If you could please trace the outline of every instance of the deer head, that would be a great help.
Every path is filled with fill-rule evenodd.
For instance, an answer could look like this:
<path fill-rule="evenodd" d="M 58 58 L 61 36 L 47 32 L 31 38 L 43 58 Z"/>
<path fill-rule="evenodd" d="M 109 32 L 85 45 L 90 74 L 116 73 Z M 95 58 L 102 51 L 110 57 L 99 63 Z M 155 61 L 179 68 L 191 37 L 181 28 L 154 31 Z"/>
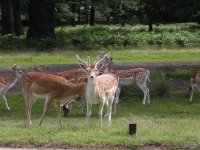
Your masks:
<path fill-rule="evenodd" d="M 83 66 L 82 68 L 86 70 L 87 74 L 87 78 L 88 80 L 90 79 L 92 80 L 96 78 L 96 76 L 100 73 L 98 72 L 101 64 L 109 55 L 110 54 L 106 54 L 99 60 L 98 61 L 99 57 L 98 55 L 97 58 L 93 64 L 91 66 L 90 62 L 90 58 L 88 55 L 87 60 L 87 62 L 81 60 L 79 56 L 77 54 L 76 57 L 80 63 L 81 66 Z"/>
<path fill-rule="evenodd" d="M 22 73 L 21 67 L 18 66 L 14 64 L 12 67 L 9 67 L 13 72 L 17 78 L 20 78 Z"/>
<path fill-rule="evenodd" d="M 43 72 L 45 67 L 46 67 L 46 64 L 34 64 L 34 68 L 33 66 L 34 71 Z"/>

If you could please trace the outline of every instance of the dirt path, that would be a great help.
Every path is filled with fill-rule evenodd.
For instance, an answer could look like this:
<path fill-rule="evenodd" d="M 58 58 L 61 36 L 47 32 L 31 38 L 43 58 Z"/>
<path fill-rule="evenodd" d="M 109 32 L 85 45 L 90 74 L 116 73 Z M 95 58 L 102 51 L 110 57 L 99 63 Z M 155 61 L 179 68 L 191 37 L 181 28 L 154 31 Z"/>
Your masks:
<path fill-rule="evenodd" d="M 129 69 L 139 67 L 143 67 L 148 69 L 153 72 L 153 71 L 157 71 L 161 69 L 172 68 L 196 68 L 200 70 L 200 61 L 196 61 L 192 62 L 159 62 L 141 63 L 118 63 L 114 64 L 114 69 Z M 49 73 L 53 73 L 58 72 L 79 68 L 79 66 L 75 64 L 69 65 L 70 64 L 67 64 L 63 65 L 47 65 L 45 68 L 45 72 Z M 184 89 L 186 84 L 185 81 L 175 80 L 170 80 L 172 81 L 168 81 L 169 86 L 172 87 L 172 91 L 174 89 Z M 9 68 L 0 68 L 0 75 L 10 77 L 8 76 L 12 76 L 12 74 Z M 16 93 L 21 92 L 21 89 L 19 81 L 12 89 L 10 89 L 9 93 Z M 23 70 L 30 71 L 32 70 L 32 67 L 23 67 L 22 66 Z"/>

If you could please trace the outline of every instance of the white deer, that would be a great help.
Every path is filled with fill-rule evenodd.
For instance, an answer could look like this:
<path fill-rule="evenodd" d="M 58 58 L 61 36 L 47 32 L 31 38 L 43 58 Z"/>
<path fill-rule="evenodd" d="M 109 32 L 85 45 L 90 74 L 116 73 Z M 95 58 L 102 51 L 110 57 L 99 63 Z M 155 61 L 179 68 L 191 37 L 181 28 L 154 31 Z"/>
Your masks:
<path fill-rule="evenodd" d="M 30 125 L 32 124 L 31 117 L 31 111 L 33 102 L 37 100 L 39 98 L 43 98 L 45 99 L 45 103 L 43 113 L 41 117 L 39 125 L 41 125 L 45 115 L 47 113 L 49 106 L 54 100 L 56 104 L 58 112 L 58 121 L 60 126 L 61 124 L 61 107 L 60 103 L 63 99 L 67 99 L 69 97 L 74 96 L 80 94 L 85 91 L 85 89 L 86 83 L 84 82 L 75 84 L 68 81 L 62 77 L 57 76 L 52 74 L 48 74 L 36 71 L 31 71 L 33 72 L 18 72 L 19 76 L 21 76 L 23 92 L 24 92 L 25 101 L 26 107 L 27 118 Z"/>
<path fill-rule="evenodd" d="M 13 71 L 13 75 L 15 76 L 9 78 L 1 76 L 0 77 L 0 93 L 6 105 L 8 111 L 10 111 L 10 108 L 7 102 L 7 99 L 5 95 L 7 91 L 13 87 L 16 83 L 20 77 L 20 75 L 19 77 L 17 72 L 20 70 L 18 70 L 19 68 L 14 65 L 15 66 L 13 66 L 9 68 Z"/>
<path fill-rule="evenodd" d="M 143 92 L 144 96 L 143 100 L 143 104 L 148 103 L 150 103 L 150 97 L 149 90 L 146 83 L 147 81 L 151 82 L 149 79 L 150 71 L 147 69 L 141 68 L 137 68 L 126 70 L 113 70 L 113 59 L 110 53 L 106 54 L 105 52 L 99 51 L 99 52 L 102 58 L 105 55 L 108 55 L 104 61 L 103 65 L 103 73 L 111 73 L 117 75 L 119 78 L 119 89 L 121 89 L 121 86 L 125 85 L 129 85 L 134 83 L 135 81 L 138 86 Z M 116 104 L 119 100 L 119 96 L 120 92 L 117 92 Z"/>
<path fill-rule="evenodd" d="M 97 76 L 98 74 L 98 64 L 100 64 L 107 56 L 106 54 L 101 60 L 97 61 L 92 65 L 90 63 L 89 56 L 87 62 L 82 61 L 79 57 L 80 56 L 76 55 L 77 59 L 83 64 L 85 64 L 85 66 L 87 73 L 87 83 L 86 90 L 85 94 L 87 107 L 86 120 L 88 120 L 91 115 L 91 108 L 93 104 L 95 104 L 99 103 L 100 104 L 99 111 L 100 126 L 102 127 L 102 116 L 104 105 L 108 106 L 107 107 L 108 121 L 108 126 L 112 125 L 111 124 L 111 120 L 112 106 L 115 96 L 116 92 L 118 88 L 118 78 L 116 75 L 110 74 L 105 74 Z"/>
<path fill-rule="evenodd" d="M 190 102 L 192 102 L 193 96 L 195 91 L 195 87 L 200 93 L 200 72 L 196 72 L 194 73 L 193 73 L 190 80 L 190 85 L 189 83 L 188 89 L 191 95 L 190 96 Z"/>

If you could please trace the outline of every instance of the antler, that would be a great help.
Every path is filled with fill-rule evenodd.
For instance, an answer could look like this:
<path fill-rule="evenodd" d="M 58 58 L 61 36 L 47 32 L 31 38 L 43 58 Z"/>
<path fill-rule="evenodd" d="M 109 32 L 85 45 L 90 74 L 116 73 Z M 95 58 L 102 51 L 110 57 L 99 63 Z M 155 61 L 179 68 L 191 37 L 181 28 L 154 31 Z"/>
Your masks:
<path fill-rule="evenodd" d="M 96 60 L 94 64 L 97 69 L 98 64 L 100 63 L 111 54 L 108 53 L 106 54 L 105 54 L 103 58 L 98 61 L 97 62 L 97 58 Z M 97 56 L 98 59 L 99 56 Z"/>
<path fill-rule="evenodd" d="M 79 56 L 78 55 L 77 53 L 76 57 L 80 63 L 87 65 L 87 62 L 81 60 Z"/>

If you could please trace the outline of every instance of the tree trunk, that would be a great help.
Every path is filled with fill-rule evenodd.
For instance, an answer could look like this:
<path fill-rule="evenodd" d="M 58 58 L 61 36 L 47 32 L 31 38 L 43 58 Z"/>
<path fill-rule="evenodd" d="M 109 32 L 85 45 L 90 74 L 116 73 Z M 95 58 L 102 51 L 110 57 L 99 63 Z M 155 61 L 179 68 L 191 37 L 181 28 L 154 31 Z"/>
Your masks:
<path fill-rule="evenodd" d="M 86 16 L 85 20 L 86 24 L 89 24 L 89 13 L 87 8 L 86 10 L 86 14 L 85 18 Z"/>
<path fill-rule="evenodd" d="M 106 19 L 106 23 L 109 24 L 110 22 L 110 16 L 107 16 Z"/>
<path fill-rule="evenodd" d="M 76 5 L 77 4 L 73 3 L 71 5 L 71 11 L 73 14 L 72 18 L 71 19 L 71 25 L 74 26 L 75 26 L 75 13 Z"/>
<path fill-rule="evenodd" d="M 90 13 L 90 25 L 94 25 L 95 23 L 95 7 L 92 3 Z"/>
<path fill-rule="evenodd" d="M 21 14 L 21 5 L 20 0 L 12 0 L 13 2 L 13 10 L 14 24 L 14 31 L 16 36 L 18 36 L 22 34 L 22 29 Z"/>
<path fill-rule="evenodd" d="M 77 13 L 78 13 L 78 18 L 77 23 L 80 24 L 80 5 Z"/>
<path fill-rule="evenodd" d="M 28 12 L 29 18 L 29 27 L 27 35 L 27 39 L 41 39 L 46 38 L 55 39 L 54 26 L 55 28 L 55 1 L 49 0 L 30 0 L 29 3 L 29 8 Z"/>
<path fill-rule="evenodd" d="M 14 33 L 14 24 L 13 13 L 12 4 L 12 0 L 1 0 L 2 12 L 2 35 L 11 34 L 9 33 Z"/>
<path fill-rule="evenodd" d="M 148 23 L 149 28 L 148 31 L 151 32 L 153 31 L 153 21 L 152 16 L 153 15 L 149 14 Z"/>

